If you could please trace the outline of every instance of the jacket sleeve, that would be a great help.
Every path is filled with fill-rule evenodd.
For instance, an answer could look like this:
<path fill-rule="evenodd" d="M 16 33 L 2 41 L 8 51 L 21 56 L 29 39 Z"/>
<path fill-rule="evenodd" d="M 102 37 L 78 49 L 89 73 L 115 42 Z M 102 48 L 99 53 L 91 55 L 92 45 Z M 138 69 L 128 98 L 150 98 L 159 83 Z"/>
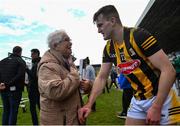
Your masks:
<path fill-rule="evenodd" d="M 57 67 L 62 67 L 57 64 L 53 63 L 44 63 L 44 64 L 40 66 L 38 73 L 38 79 L 39 91 L 41 95 L 42 96 L 46 98 L 55 100 L 60 101 L 65 99 L 73 94 L 73 92 L 77 91 L 78 88 L 80 83 L 79 79 L 79 75 L 77 70 L 75 68 L 71 67 L 70 69 L 70 73 L 68 73 L 66 77 L 63 80 L 62 78 L 58 70 L 57 72 Z M 61 72 L 63 72 L 62 70 Z"/>

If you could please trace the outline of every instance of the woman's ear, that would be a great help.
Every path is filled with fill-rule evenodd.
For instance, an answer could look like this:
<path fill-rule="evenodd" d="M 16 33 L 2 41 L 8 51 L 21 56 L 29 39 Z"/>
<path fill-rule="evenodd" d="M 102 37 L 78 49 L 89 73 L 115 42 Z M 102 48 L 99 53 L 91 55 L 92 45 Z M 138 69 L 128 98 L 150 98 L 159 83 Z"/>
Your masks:
<path fill-rule="evenodd" d="M 55 50 L 58 45 L 58 43 L 55 43 L 54 42 L 53 47 Z"/>

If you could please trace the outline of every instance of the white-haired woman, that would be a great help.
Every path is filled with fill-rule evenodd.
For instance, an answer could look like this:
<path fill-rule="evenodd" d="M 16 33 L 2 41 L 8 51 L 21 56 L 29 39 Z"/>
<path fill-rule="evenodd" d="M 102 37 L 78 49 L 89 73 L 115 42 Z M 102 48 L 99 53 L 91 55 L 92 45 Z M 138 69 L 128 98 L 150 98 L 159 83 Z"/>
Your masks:
<path fill-rule="evenodd" d="M 71 48 L 72 46 L 71 40 L 70 38 L 64 30 L 58 30 L 54 32 L 50 34 L 49 34 L 47 42 L 50 49 L 46 51 L 41 60 L 39 64 L 38 71 L 38 79 L 40 95 L 40 104 L 41 108 L 40 113 L 40 124 L 43 125 L 77 125 L 79 124 L 77 111 L 81 106 L 81 97 L 79 91 L 79 87 L 80 83 L 79 76 L 78 72 L 72 60 L 71 54 L 72 52 Z"/>

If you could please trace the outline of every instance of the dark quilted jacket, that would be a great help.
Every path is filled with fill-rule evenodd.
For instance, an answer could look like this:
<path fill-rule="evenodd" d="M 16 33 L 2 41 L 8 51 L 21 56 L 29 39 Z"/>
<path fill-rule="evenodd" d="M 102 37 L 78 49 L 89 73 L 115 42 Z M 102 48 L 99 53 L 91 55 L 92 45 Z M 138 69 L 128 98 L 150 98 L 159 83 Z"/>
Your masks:
<path fill-rule="evenodd" d="M 25 62 L 20 56 L 13 54 L 10 55 L 10 56 L 0 61 L 0 82 L 1 82 L 5 83 L 6 87 L 5 91 L 6 90 L 9 90 L 10 85 L 11 86 L 15 86 L 17 91 L 19 90 L 23 90 L 24 86 L 25 74 L 26 63 Z"/>

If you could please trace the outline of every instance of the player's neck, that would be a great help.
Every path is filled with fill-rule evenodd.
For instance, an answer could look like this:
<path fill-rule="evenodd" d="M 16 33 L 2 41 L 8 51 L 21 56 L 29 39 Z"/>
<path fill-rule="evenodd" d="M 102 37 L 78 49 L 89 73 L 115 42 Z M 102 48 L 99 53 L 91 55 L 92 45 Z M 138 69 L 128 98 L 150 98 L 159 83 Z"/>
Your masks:
<path fill-rule="evenodd" d="M 115 30 L 114 31 L 113 41 L 120 43 L 119 44 L 123 43 L 124 37 L 123 38 L 124 34 L 124 28 L 121 26 L 117 26 Z"/>

